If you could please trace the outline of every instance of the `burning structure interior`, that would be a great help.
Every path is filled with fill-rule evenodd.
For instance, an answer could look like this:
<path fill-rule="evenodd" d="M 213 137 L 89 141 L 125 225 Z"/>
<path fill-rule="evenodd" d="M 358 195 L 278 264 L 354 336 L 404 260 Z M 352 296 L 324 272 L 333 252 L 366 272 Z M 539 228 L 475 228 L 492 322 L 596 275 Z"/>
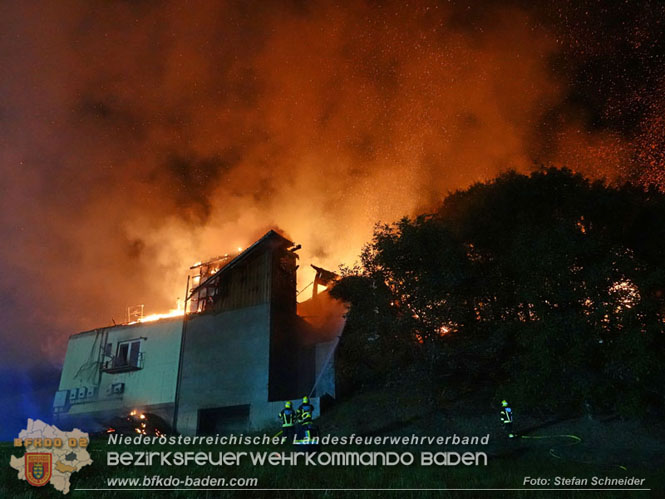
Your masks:
<path fill-rule="evenodd" d="M 334 274 L 317 267 L 312 298 L 299 304 L 296 299 L 297 245 L 274 231 L 270 231 L 239 255 L 222 257 L 192 266 L 184 314 L 148 321 L 129 319 L 128 323 L 100 328 L 72 335 L 69 340 L 59 387 L 53 403 L 55 420 L 69 420 L 83 426 L 93 426 L 134 410 L 158 415 L 182 434 L 209 434 L 259 429 L 274 423 L 284 401 L 308 395 L 314 399 L 335 395 L 333 353 L 344 326 L 344 306 L 316 289 L 334 279 Z"/>

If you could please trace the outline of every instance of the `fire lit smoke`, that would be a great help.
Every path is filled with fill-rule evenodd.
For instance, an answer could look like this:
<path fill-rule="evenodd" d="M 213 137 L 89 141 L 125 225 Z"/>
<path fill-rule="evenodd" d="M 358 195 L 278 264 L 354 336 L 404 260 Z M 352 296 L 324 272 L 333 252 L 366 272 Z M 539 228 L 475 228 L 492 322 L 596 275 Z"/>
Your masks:
<path fill-rule="evenodd" d="M 569 166 L 590 175 L 615 175 L 635 154 L 624 134 L 611 130 L 590 130 L 580 112 L 557 113 L 569 98 L 569 74 L 554 72 L 551 61 L 566 52 L 558 33 L 532 9 L 492 4 L 481 9 L 427 2 L 350 2 L 346 7 L 329 2 L 107 2 L 40 2 L 4 2 L 0 8 L 0 62 L 6 74 L 0 81 L 2 193 L 2 281 L 5 354 L 16 361 L 48 355 L 56 361 L 64 355 L 67 334 L 125 320 L 127 305 L 145 304 L 147 315 L 171 309 L 184 297 L 187 268 L 194 262 L 247 246 L 272 227 L 301 245 L 301 289 L 314 277 L 303 272 L 313 263 L 329 268 L 353 263 L 375 223 L 430 209 L 449 192 L 511 168 L 526 172 L 539 161 Z"/>

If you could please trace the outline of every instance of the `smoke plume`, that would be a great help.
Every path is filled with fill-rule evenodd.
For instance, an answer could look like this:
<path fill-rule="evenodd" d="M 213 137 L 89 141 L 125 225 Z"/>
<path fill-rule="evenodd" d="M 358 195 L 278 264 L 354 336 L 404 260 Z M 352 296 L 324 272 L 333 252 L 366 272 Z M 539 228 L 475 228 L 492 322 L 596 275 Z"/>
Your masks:
<path fill-rule="evenodd" d="M 634 139 L 659 133 L 658 109 L 640 108 L 634 125 L 623 129 L 607 118 L 609 104 L 580 98 L 591 91 L 582 71 L 591 56 L 579 46 L 596 38 L 577 29 L 579 11 L 562 18 L 560 10 L 530 7 L 527 3 L 359 2 L 296 1 L 162 2 L 150 1 L 2 2 L 0 11 L 0 163 L 3 175 L 0 220 L 4 243 L 0 247 L 4 364 L 63 359 L 68 334 L 125 319 L 126 306 L 143 303 L 147 313 L 165 311 L 184 295 L 186 267 L 197 261 L 245 247 L 273 226 L 301 245 L 301 288 L 313 277 L 305 272 L 310 262 L 332 269 L 353 262 L 377 223 L 430 209 L 449 192 L 492 177 L 509 168 L 526 171 L 541 163 L 564 165 L 591 176 L 621 177 L 631 163 L 643 159 Z M 645 161 L 662 154 L 662 143 Z"/>

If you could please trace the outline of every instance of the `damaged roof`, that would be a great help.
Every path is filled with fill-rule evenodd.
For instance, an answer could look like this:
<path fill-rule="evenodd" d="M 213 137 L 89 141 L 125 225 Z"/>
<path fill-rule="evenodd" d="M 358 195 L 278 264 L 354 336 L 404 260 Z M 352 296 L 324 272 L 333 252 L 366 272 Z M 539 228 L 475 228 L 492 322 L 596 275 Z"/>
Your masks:
<path fill-rule="evenodd" d="M 219 271 L 209 277 L 204 281 L 190 291 L 189 296 L 191 296 L 199 290 L 210 284 L 214 279 L 219 279 L 222 274 L 230 270 L 245 260 L 267 242 L 271 240 L 275 240 L 281 242 L 284 246 L 289 247 L 294 245 L 294 243 L 274 230 L 270 230 L 263 236 L 222 267 Z"/>

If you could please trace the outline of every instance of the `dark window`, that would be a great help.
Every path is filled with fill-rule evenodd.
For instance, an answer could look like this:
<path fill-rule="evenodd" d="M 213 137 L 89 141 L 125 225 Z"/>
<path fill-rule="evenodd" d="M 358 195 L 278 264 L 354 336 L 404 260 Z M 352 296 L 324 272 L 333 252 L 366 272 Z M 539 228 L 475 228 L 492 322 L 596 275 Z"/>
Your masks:
<path fill-rule="evenodd" d="M 139 357 L 140 349 L 140 341 L 135 341 L 130 344 L 129 357 L 129 364 L 133 366 L 138 366 Z"/>
<path fill-rule="evenodd" d="M 133 367 L 140 367 L 139 365 L 141 348 L 141 340 L 130 340 L 118 344 L 116 356 L 113 363 L 115 368 L 124 366 Z"/>
<path fill-rule="evenodd" d="M 123 343 L 125 344 L 120 344 L 118 347 L 118 353 L 116 358 L 119 365 L 126 365 L 128 360 L 129 344 L 127 343 Z"/>

